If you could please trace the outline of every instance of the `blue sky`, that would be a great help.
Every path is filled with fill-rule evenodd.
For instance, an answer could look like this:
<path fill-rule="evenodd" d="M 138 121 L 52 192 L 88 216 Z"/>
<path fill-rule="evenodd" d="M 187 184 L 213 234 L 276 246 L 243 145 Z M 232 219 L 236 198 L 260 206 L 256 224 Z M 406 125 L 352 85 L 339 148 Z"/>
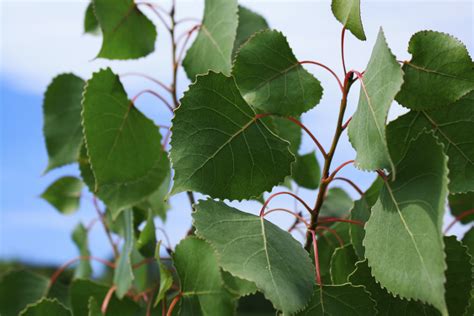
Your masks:
<path fill-rule="evenodd" d="M 110 66 L 118 73 L 133 71 L 145 72 L 166 81 L 170 79 L 169 64 L 170 58 L 168 38 L 152 14 L 143 9 L 158 25 L 159 37 L 154 54 L 140 60 L 125 62 L 114 62 L 93 59 L 100 47 L 100 38 L 82 34 L 82 21 L 87 1 L 32 1 L 3 0 L 1 4 L 0 71 L 1 166 L 0 171 L 0 258 L 26 260 L 37 263 L 62 263 L 78 254 L 70 238 L 70 231 L 80 220 L 87 224 L 95 216 L 91 202 L 91 195 L 85 191 L 80 211 L 72 216 L 60 216 L 52 207 L 38 197 L 47 186 L 60 176 L 78 174 L 76 166 L 68 166 L 42 175 L 47 159 L 42 132 L 42 95 L 51 78 L 62 72 L 73 72 L 85 79 L 101 67 Z M 400 60 L 409 59 L 407 49 L 409 37 L 418 30 L 431 29 L 450 33 L 462 40 L 473 53 L 474 5 L 472 1 L 362 1 L 362 14 L 368 41 L 360 42 L 348 33 L 346 44 L 346 62 L 350 68 L 362 70 L 367 62 L 379 28 L 382 24 L 390 47 Z M 270 25 L 284 33 L 298 58 L 321 61 L 341 72 L 339 49 L 340 24 L 332 17 L 329 1 L 298 1 L 254 0 L 240 2 L 250 8 L 265 15 Z M 325 147 L 329 145 L 337 112 L 339 94 L 333 78 L 321 70 L 308 66 L 307 68 L 321 80 L 325 89 L 323 100 L 315 109 L 304 115 L 303 121 L 317 136 Z M 190 226 L 189 206 L 184 195 L 172 198 L 173 209 L 166 224 L 158 223 L 168 231 L 173 243 L 178 242 Z M 155 99 L 144 97 L 138 103 L 139 108 L 158 123 L 170 121 L 169 113 L 158 104 Z M 100 226 L 96 226 L 91 232 L 93 254 L 103 257 L 109 255 L 109 249 Z M 178 1 L 179 16 L 199 17 L 202 10 L 202 0 Z M 343 174 L 367 188 L 374 176 L 346 167 Z M 155 88 L 152 84 L 137 78 L 127 78 L 122 81 L 131 95 L 144 88 Z M 334 161 L 335 165 L 353 158 L 355 154 L 345 137 Z M 353 89 L 348 111 L 354 111 L 358 96 L 358 89 Z M 305 138 L 300 153 L 306 153 L 314 149 L 309 139 Z M 241 207 L 250 212 L 258 212 L 259 204 L 244 203 Z M 283 216 L 271 218 L 284 227 L 293 220 Z M 302 190 L 301 196 L 312 203 L 315 193 Z M 283 198 L 274 201 L 282 206 L 293 206 L 293 201 Z M 394 118 L 404 112 L 400 107 L 394 106 L 389 117 Z M 187 81 L 181 71 L 179 85 L 180 89 L 186 89 Z M 169 1 L 155 0 L 154 2 L 167 6 Z M 457 226 L 455 231 L 461 234 L 466 228 Z M 352 196 L 358 196 L 348 188 Z"/>

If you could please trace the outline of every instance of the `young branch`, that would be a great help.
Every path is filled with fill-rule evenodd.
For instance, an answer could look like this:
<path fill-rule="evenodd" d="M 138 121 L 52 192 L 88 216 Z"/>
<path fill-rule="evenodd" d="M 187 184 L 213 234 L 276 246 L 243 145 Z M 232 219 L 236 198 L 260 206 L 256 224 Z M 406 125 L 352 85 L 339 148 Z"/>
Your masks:
<path fill-rule="evenodd" d="M 313 248 L 315 264 L 316 276 L 316 281 L 320 286 L 321 287 L 322 286 L 320 268 L 319 261 L 319 257 L 317 243 L 316 235 L 314 230 L 311 230 L 309 231 L 312 239 Z"/>
<path fill-rule="evenodd" d="M 314 61 L 304 60 L 306 61 L 300 61 L 299 64 L 311 64 L 316 65 L 323 68 L 332 74 L 333 76 L 337 81 L 341 91 L 342 92 L 344 93 L 344 89 L 343 85 L 341 81 L 337 75 L 332 69 L 325 65 L 321 63 Z"/>
<path fill-rule="evenodd" d="M 264 213 L 263 213 L 262 217 L 264 217 L 271 213 L 279 211 L 287 213 L 295 217 L 297 221 L 298 222 L 296 223 L 301 222 L 308 228 L 309 228 L 309 223 L 300 215 L 288 209 L 282 208 L 274 208 L 276 209 L 272 209 Z"/>
<path fill-rule="evenodd" d="M 148 93 L 156 97 L 162 101 L 172 113 L 174 113 L 174 109 L 172 105 L 163 97 L 158 93 L 152 90 L 148 89 L 141 91 L 132 98 L 132 103 L 135 103 L 138 98 L 144 94 Z"/>
<path fill-rule="evenodd" d="M 277 192 L 279 193 L 272 194 L 265 202 L 262 207 L 260 211 L 260 215 L 258 216 L 264 216 L 264 212 L 267 206 L 271 200 L 277 196 L 282 195 L 289 195 L 291 196 L 300 202 L 308 211 L 309 212 L 311 212 L 311 209 L 307 203 L 302 199 L 298 196 L 291 192 Z"/>
<path fill-rule="evenodd" d="M 359 186 L 358 186 L 351 180 L 347 178 L 343 177 L 335 177 L 331 180 L 338 180 L 343 181 L 347 183 L 353 187 L 360 195 L 361 197 L 362 195 L 363 197 L 364 193 Z"/>
<path fill-rule="evenodd" d="M 155 78 L 145 74 L 136 72 L 128 72 L 120 75 L 120 77 L 124 77 L 133 76 L 141 77 L 153 82 L 165 89 L 167 91 L 171 93 L 172 93 L 172 89 L 168 86 L 159 80 Z"/>
<path fill-rule="evenodd" d="M 296 119 L 292 117 L 283 117 L 286 119 L 296 124 L 302 128 L 313 141 L 316 145 L 322 154 L 325 159 L 327 156 L 327 154 L 325 150 L 317 139 L 314 135 L 306 126 Z"/>
<path fill-rule="evenodd" d="M 341 37 L 341 55 L 343 70 L 345 75 L 347 75 L 347 70 L 346 70 L 344 46 L 345 46 L 345 36 L 346 28 L 344 27 L 342 28 Z"/>

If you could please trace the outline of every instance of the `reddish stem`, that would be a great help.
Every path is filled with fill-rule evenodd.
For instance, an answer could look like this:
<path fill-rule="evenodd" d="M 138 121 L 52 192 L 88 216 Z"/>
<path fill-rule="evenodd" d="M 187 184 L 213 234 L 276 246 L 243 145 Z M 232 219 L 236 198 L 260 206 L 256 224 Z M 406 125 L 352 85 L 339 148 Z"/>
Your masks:
<path fill-rule="evenodd" d="M 345 219 L 332 217 L 326 217 L 324 218 L 320 218 L 319 222 L 320 224 L 325 223 L 341 222 L 353 224 L 358 225 L 363 227 L 364 225 L 364 223 L 360 221 L 354 220 Z"/>
<path fill-rule="evenodd" d="M 139 5 L 144 5 L 151 9 L 157 16 L 161 21 L 168 31 L 170 30 L 170 27 L 167 21 L 166 21 L 158 10 L 162 10 L 163 13 L 168 14 L 168 12 L 167 12 L 159 6 L 158 5 L 146 2 L 140 2 L 136 3 L 137 7 Z"/>
<path fill-rule="evenodd" d="M 341 247 L 345 246 L 344 245 L 344 242 L 340 236 L 337 232 L 337 231 L 328 227 L 324 226 L 317 226 L 315 230 L 315 231 L 322 230 L 328 231 L 330 233 L 334 235 L 334 236 L 338 241 Z"/>
<path fill-rule="evenodd" d="M 151 81 L 157 84 L 169 92 L 172 93 L 172 89 L 168 86 L 159 80 L 155 78 L 148 75 L 141 73 L 133 72 L 130 72 L 122 74 L 121 73 L 120 77 L 135 76 L 141 77 Z"/>
<path fill-rule="evenodd" d="M 447 227 L 444 232 L 445 235 L 457 222 L 458 222 L 464 218 L 470 215 L 474 214 L 474 209 L 466 211 L 463 212 L 454 219 Z"/>
<path fill-rule="evenodd" d="M 342 126 L 342 130 L 345 130 L 348 126 L 352 119 L 352 115 Z"/>
<path fill-rule="evenodd" d="M 262 217 L 264 217 L 269 214 L 274 212 L 279 211 L 287 213 L 293 215 L 296 219 L 305 224 L 307 228 L 309 227 L 309 223 L 301 216 L 288 209 L 282 208 L 276 208 L 268 211 L 263 214 Z"/>
<path fill-rule="evenodd" d="M 337 75 L 332 69 L 325 65 L 321 63 L 314 61 L 304 60 L 306 61 L 300 61 L 299 64 L 313 64 L 323 68 L 328 71 L 335 77 L 337 81 L 341 91 L 344 92 L 343 84 Z"/>
<path fill-rule="evenodd" d="M 335 169 L 330 175 L 330 176 L 325 179 L 321 180 L 324 181 L 326 183 L 330 183 L 341 169 L 342 169 L 346 166 L 355 162 L 354 160 L 350 160 L 345 162 Z"/>
<path fill-rule="evenodd" d="M 377 174 L 385 181 L 383 182 L 387 182 L 388 181 L 388 177 L 383 170 L 379 169 L 375 171 L 377 172 Z"/>
<path fill-rule="evenodd" d="M 185 35 L 185 40 L 181 48 L 177 58 L 176 63 L 177 65 L 181 64 L 184 52 L 189 41 L 193 33 L 201 27 L 201 24 L 197 24 L 199 25 L 196 25 L 184 34 Z M 177 45 L 180 43 L 181 38 L 178 38 L 176 46 Z"/>
<path fill-rule="evenodd" d="M 166 315 L 169 316 L 171 316 L 174 308 L 182 296 L 182 295 L 181 291 L 172 301 L 170 305 Z"/>
<path fill-rule="evenodd" d="M 345 60 L 344 45 L 345 47 L 345 34 L 346 28 L 344 27 L 342 28 L 341 37 L 341 52 L 342 64 L 345 76 L 347 74 Z"/>
<path fill-rule="evenodd" d="M 297 200 L 311 213 L 312 211 L 312 209 L 307 205 L 305 201 L 298 196 L 291 192 L 277 192 L 279 193 L 272 194 L 265 202 L 262 207 L 260 211 L 260 216 L 263 216 L 266 208 L 270 201 L 277 196 L 282 195 L 289 195 L 296 199 Z"/>
<path fill-rule="evenodd" d="M 292 117 L 283 117 L 286 119 L 296 124 L 302 128 L 310 137 L 316 145 L 323 155 L 324 158 L 328 157 L 326 152 L 320 143 L 314 135 L 303 123 Z"/>
<path fill-rule="evenodd" d="M 343 181 L 349 184 L 362 196 L 364 195 L 364 193 L 354 182 L 347 178 L 343 177 L 336 177 L 331 180 L 338 180 Z"/>
<path fill-rule="evenodd" d="M 117 287 L 116 285 L 113 285 L 108 291 L 104 299 L 102 304 L 101 309 L 102 314 L 106 315 L 107 308 L 109 304 L 113 294 L 115 291 Z"/>
<path fill-rule="evenodd" d="M 321 276 L 320 272 L 319 259 L 318 249 L 316 235 L 314 230 L 310 230 L 310 232 L 312 236 L 312 240 L 314 255 L 315 264 L 316 276 L 316 281 L 322 288 Z"/>
<path fill-rule="evenodd" d="M 171 112 L 172 113 L 174 113 L 174 109 L 168 101 L 158 93 L 152 90 L 148 89 L 141 91 L 132 98 L 132 103 L 135 103 L 137 99 L 138 98 L 142 95 L 147 93 L 152 95 L 156 97 L 162 101 L 168 108 Z"/>

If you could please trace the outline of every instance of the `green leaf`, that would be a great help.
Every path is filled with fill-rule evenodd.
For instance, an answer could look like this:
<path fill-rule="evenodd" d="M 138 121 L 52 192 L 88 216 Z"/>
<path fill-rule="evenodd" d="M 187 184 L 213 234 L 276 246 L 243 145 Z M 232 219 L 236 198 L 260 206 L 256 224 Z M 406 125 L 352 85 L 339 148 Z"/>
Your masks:
<path fill-rule="evenodd" d="M 297 155 L 301 144 L 302 138 L 302 134 L 301 129 L 299 126 L 285 118 L 274 116 L 276 117 L 271 117 L 272 121 L 272 126 L 273 124 L 275 134 L 286 140 L 290 143 L 290 151 L 295 155 Z"/>
<path fill-rule="evenodd" d="M 403 66 L 404 76 L 404 83 L 396 99 L 401 104 L 411 109 L 418 110 L 426 110 L 449 105 L 456 101 L 474 89 L 474 75 L 473 62 L 465 45 L 457 39 L 447 34 L 433 31 L 422 31 L 413 35 L 410 41 L 408 50 L 412 55 L 411 61 L 406 61 Z"/>
<path fill-rule="evenodd" d="M 197 191 L 215 198 L 248 199 L 259 196 L 284 180 L 285 176 L 289 175 L 294 158 L 288 148 L 289 144 L 272 133 L 240 95 L 233 79 L 220 74 L 210 73 L 205 76 L 199 76 L 196 81 L 185 94 L 181 101 L 181 105 L 176 111 L 173 120 L 170 157 L 175 171 L 172 195 L 184 191 Z"/>
<path fill-rule="evenodd" d="M 389 110 L 392 103 L 403 82 L 403 73 L 395 57 L 388 46 L 382 29 L 380 29 L 376 43 L 373 49 L 371 57 L 362 80 L 364 84 L 361 88 L 358 107 L 349 125 L 348 130 L 349 140 L 357 153 L 356 160 L 356 165 L 363 170 L 367 170 L 386 169 L 393 170 L 393 163 L 390 157 L 387 144 L 386 133 L 386 122 Z"/>
<path fill-rule="evenodd" d="M 231 293 L 235 298 L 239 298 L 245 296 L 256 293 L 258 289 L 254 283 L 247 280 L 236 277 L 229 273 L 225 271 L 221 271 L 223 280 L 224 280 L 224 285 L 229 293 Z"/>
<path fill-rule="evenodd" d="M 238 26 L 238 9 L 237 0 L 205 0 L 205 7 L 203 20 L 198 34 L 194 42 L 187 52 L 186 56 L 182 63 L 184 69 L 189 79 L 194 82 L 196 76 L 200 74 L 204 74 L 210 71 L 221 72 L 229 76 L 231 69 L 232 61 L 231 59 Z"/>
<path fill-rule="evenodd" d="M 316 158 L 316 152 L 314 151 L 304 155 L 296 155 L 296 162 L 293 166 L 292 173 L 292 177 L 297 184 L 302 187 L 309 189 L 318 189 L 321 177 L 321 172 L 319 164 Z"/>
<path fill-rule="evenodd" d="M 109 289 L 109 287 L 90 280 L 80 279 L 75 279 L 70 286 L 70 299 L 72 311 L 74 316 L 89 316 L 90 298 L 93 298 L 98 304 L 102 303 Z M 140 307 L 128 298 L 124 298 L 123 300 L 118 300 L 116 296 L 112 296 L 107 308 L 107 315 L 113 316 L 118 315 L 140 315 Z"/>
<path fill-rule="evenodd" d="M 139 234 L 136 244 L 136 248 L 140 253 L 145 258 L 154 256 L 156 245 L 156 229 L 154 221 L 154 213 L 150 210 L 148 212 L 148 217 L 146 221 L 145 225 L 142 230 Z"/>
<path fill-rule="evenodd" d="M 314 316 L 337 315 L 375 315 L 374 301 L 371 298 L 368 292 L 366 292 L 362 286 L 353 286 L 349 284 L 344 284 L 342 285 L 325 285 L 320 287 L 316 287 L 310 303 L 302 312 L 296 314 L 295 316 Z"/>
<path fill-rule="evenodd" d="M 180 300 L 179 315 L 233 315 L 235 308 L 234 300 L 228 291 L 225 289 L 218 262 L 215 252 L 209 244 L 203 240 L 193 237 L 188 237 L 179 243 L 176 248 L 173 258 L 174 263 L 181 282 L 181 289 L 182 297 Z"/>
<path fill-rule="evenodd" d="M 39 301 L 33 304 L 27 306 L 19 315 L 22 316 L 53 316 L 51 315 L 58 316 L 71 316 L 71 312 L 65 307 L 55 299 L 50 299 L 44 298 Z"/>
<path fill-rule="evenodd" d="M 466 246 L 463 246 L 461 242 L 457 241 L 455 236 L 444 237 L 447 267 L 446 274 L 446 299 L 449 315 L 464 315 L 468 307 L 471 297 L 470 293 L 474 279 L 472 276 L 472 272 L 471 257 Z"/>
<path fill-rule="evenodd" d="M 364 241 L 365 253 L 374 276 L 388 291 L 405 298 L 419 300 L 431 304 L 440 310 L 443 315 L 447 314 L 446 304 L 444 296 L 445 271 L 444 248 L 441 229 L 447 195 L 448 174 L 447 160 L 442 147 L 431 134 L 422 133 L 415 141 L 410 142 L 405 155 L 396 166 L 398 172 L 396 180 L 385 183 L 381 191 L 379 199 L 373 208 L 369 221 L 365 224 L 366 234 Z"/>
<path fill-rule="evenodd" d="M 330 270 L 332 282 L 334 284 L 343 284 L 348 282 L 348 278 L 351 273 L 355 270 L 355 265 L 358 260 L 357 256 L 352 245 L 348 244 L 343 247 L 337 248 L 332 256 L 330 266 L 331 266 Z"/>
<path fill-rule="evenodd" d="M 241 47 L 236 57 L 232 73 L 245 100 L 261 112 L 289 116 L 298 116 L 314 107 L 320 101 L 323 91 L 319 81 L 315 78 L 300 65 L 283 34 L 274 30 L 265 30 L 255 35 Z"/>
<path fill-rule="evenodd" d="M 154 51 L 157 34 L 155 26 L 138 8 L 133 0 L 93 0 L 94 9 L 95 15 L 100 25 L 103 36 L 102 46 L 97 57 L 112 59 L 135 59 L 146 56 Z"/>
<path fill-rule="evenodd" d="M 223 203 L 209 200 L 199 202 L 193 215 L 197 235 L 209 241 L 217 251 L 221 267 L 235 276 L 255 283 L 257 287 L 274 306 L 285 313 L 293 313 L 304 307 L 310 298 L 314 284 L 314 269 L 308 255 L 297 241 L 287 232 L 260 217 L 242 212 Z"/>
<path fill-rule="evenodd" d="M 83 182 L 79 179 L 75 177 L 71 176 L 67 176 L 60 178 L 50 185 L 41 196 L 45 200 L 58 210 L 61 214 L 70 214 L 76 212 L 79 207 L 81 193 L 83 186 Z"/>
<path fill-rule="evenodd" d="M 90 2 L 86 10 L 84 20 L 84 32 L 87 33 L 95 35 L 95 34 L 99 33 L 100 29 L 99 23 L 95 15 L 94 11 L 94 7 L 92 2 Z"/>
<path fill-rule="evenodd" d="M 74 230 L 72 234 L 72 238 L 74 242 L 79 250 L 81 257 L 88 257 L 91 255 L 89 250 L 88 239 L 88 230 L 84 227 L 82 223 L 79 223 Z M 74 278 L 87 278 L 91 276 L 92 272 L 92 267 L 88 259 L 81 259 L 78 265 L 75 270 L 74 274 Z"/>
<path fill-rule="evenodd" d="M 332 0 L 332 6 L 331 4 L 332 11 L 337 20 L 342 23 L 346 29 L 350 30 L 352 34 L 362 41 L 366 41 L 366 35 L 365 35 L 361 18 L 360 7 L 360 0 Z"/>
<path fill-rule="evenodd" d="M 95 181 L 95 187 L 94 191 L 113 211 L 115 219 L 123 208 L 124 209 L 143 201 L 155 192 L 167 176 L 169 168 L 166 154 L 161 145 L 161 137 L 158 127 L 141 113 L 128 98 L 118 77 L 109 68 L 94 74 L 87 84 L 84 95 L 82 117 L 87 150 Z"/>
<path fill-rule="evenodd" d="M 88 303 L 88 309 L 89 311 L 88 316 L 103 316 L 99 305 L 97 301 L 94 297 L 90 297 Z"/>
<path fill-rule="evenodd" d="M 452 195 L 449 196 L 449 204 L 452 216 L 456 217 L 460 215 L 466 211 L 474 210 L 474 191 L 469 193 Z M 474 221 L 474 214 L 471 214 L 460 219 L 460 223 L 467 224 Z"/>
<path fill-rule="evenodd" d="M 0 281 L 0 314 L 3 316 L 17 316 L 27 305 L 35 302 L 47 294 L 49 281 L 47 278 L 27 270 L 14 270 L 4 275 Z"/>
<path fill-rule="evenodd" d="M 123 298 L 128 291 L 133 282 L 134 278 L 131 261 L 131 255 L 135 244 L 134 240 L 133 223 L 133 211 L 128 209 L 124 211 L 119 219 L 123 228 L 124 232 L 124 243 L 122 249 L 116 268 L 114 272 L 114 278 L 113 283 L 117 286 L 116 293 L 119 299 Z"/>
<path fill-rule="evenodd" d="M 347 216 L 352 208 L 354 203 L 352 199 L 347 192 L 340 188 L 335 187 L 330 189 L 329 189 L 326 196 L 323 204 L 320 211 L 320 216 L 325 217 L 337 217 L 342 218 Z"/>
<path fill-rule="evenodd" d="M 239 5 L 238 8 L 238 24 L 236 36 L 233 47 L 233 51 L 232 56 L 234 57 L 242 45 L 254 34 L 269 27 L 267 22 L 264 17 L 259 14 L 254 12 L 243 6 Z"/>
<path fill-rule="evenodd" d="M 464 236 L 462 240 L 463 245 L 467 247 L 468 249 L 468 253 L 471 257 L 470 262 L 471 262 L 471 266 L 474 266 L 474 228 L 471 228 Z M 470 293 L 471 293 L 470 298 L 470 304 L 465 315 L 473 315 L 474 313 L 474 281 L 471 283 L 472 287 Z M 472 279 L 474 279 L 474 269 L 471 270 Z"/>
<path fill-rule="evenodd" d="M 82 79 L 72 74 L 61 74 L 53 79 L 45 94 L 43 105 L 44 124 L 43 129 L 49 159 L 46 171 L 71 163 L 76 162 L 79 156 L 79 152 L 83 141 L 81 126 L 81 103 L 83 90 L 85 83 Z"/>
<path fill-rule="evenodd" d="M 173 283 L 173 278 L 171 273 L 169 269 L 161 262 L 160 255 L 160 250 L 161 242 L 159 242 L 156 247 L 155 254 L 155 258 L 157 262 L 159 268 L 160 278 L 160 283 L 158 292 L 156 300 L 154 305 L 155 307 L 166 297 L 166 293 L 171 287 Z"/>
<path fill-rule="evenodd" d="M 449 186 L 450 193 L 461 193 L 470 191 L 474 191 L 474 145 L 474 135 L 471 131 L 474 127 L 474 92 L 472 92 L 460 100 L 448 107 L 431 111 L 410 112 L 400 117 L 389 124 L 387 131 L 388 142 L 393 144 L 391 152 L 392 159 L 400 159 L 404 154 L 409 140 L 415 138 L 425 129 L 432 130 L 438 138 L 444 145 L 444 150 L 448 157 L 449 177 L 450 181 Z"/>
<path fill-rule="evenodd" d="M 439 315 L 439 312 L 435 308 L 417 301 L 411 300 L 407 300 L 394 296 L 381 287 L 372 276 L 370 268 L 367 264 L 367 260 L 356 263 L 356 269 L 349 277 L 349 281 L 354 285 L 362 285 L 370 293 L 371 297 L 376 303 L 377 315 L 393 315 L 402 316 L 407 315 L 411 316 L 424 315 Z"/>

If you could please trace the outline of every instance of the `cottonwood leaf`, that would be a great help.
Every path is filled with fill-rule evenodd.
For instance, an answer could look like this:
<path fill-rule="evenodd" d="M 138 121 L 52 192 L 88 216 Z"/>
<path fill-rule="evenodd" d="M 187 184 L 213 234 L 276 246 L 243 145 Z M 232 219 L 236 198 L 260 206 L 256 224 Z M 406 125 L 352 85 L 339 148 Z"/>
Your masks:
<path fill-rule="evenodd" d="M 70 286 L 70 302 L 72 311 L 74 316 L 89 316 L 90 298 L 93 298 L 96 302 L 101 303 L 103 302 L 106 295 L 110 287 L 90 280 L 82 279 L 75 279 Z M 140 307 L 127 297 L 120 301 L 116 296 L 112 296 L 108 305 L 106 315 L 140 315 Z"/>
<path fill-rule="evenodd" d="M 308 302 L 311 296 L 314 284 L 314 269 L 308 255 L 297 241 L 287 232 L 260 217 L 242 212 L 223 203 L 209 200 L 199 202 L 193 215 L 197 235 L 210 242 L 217 251 L 221 268 L 238 277 L 255 283 L 257 287 L 274 306 L 285 313 L 294 313 L 303 308 Z"/>
<path fill-rule="evenodd" d="M 187 76 L 193 82 L 198 74 L 204 74 L 210 71 L 221 72 L 227 75 L 231 73 L 232 58 L 232 54 L 238 26 L 238 7 L 237 0 L 205 0 L 204 17 L 197 36 L 191 47 L 188 50 L 182 64 Z"/>
<path fill-rule="evenodd" d="M 426 110 L 444 106 L 448 106 L 462 97 L 474 89 L 474 73 L 473 62 L 466 47 L 462 42 L 448 34 L 432 31 L 422 31 L 413 35 L 410 41 L 408 50 L 412 55 L 412 60 L 404 62 L 403 68 L 404 74 L 404 82 L 396 98 L 399 103 L 411 109 L 418 110 Z"/>
<path fill-rule="evenodd" d="M 19 315 L 22 316 L 52 316 L 50 315 L 59 316 L 71 316 L 71 312 L 63 305 L 55 299 L 44 298 L 39 301 L 33 304 L 28 305 Z"/>
<path fill-rule="evenodd" d="M 83 186 L 83 182 L 79 179 L 75 177 L 71 176 L 66 176 L 60 178 L 50 185 L 41 196 L 45 200 L 58 210 L 61 214 L 70 214 L 75 212 L 79 207 L 81 193 Z"/>
<path fill-rule="evenodd" d="M 87 7 L 84 18 L 84 32 L 87 33 L 95 35 L 96 34 L 100 31 L 100 28 L 99 23 L 95 15 L 94 9 L 92 1 L 91 1 Z"/>
<path fill-rule="evenodd" d="M 139 10 L 134 0 L 93 0 L 94 11 L 101 28 L 103 36 L 102 46 L 97 56 L 98 57 L 110 59 L 135 59 L 146 56 L 154 51 L 157 34 L 155 25 Z"/>
<path fill-rule="evenodd" d="M 311 301 L 307 307 L 301 312 L 296 314 L 295 316 L 314 316 L 337 315 L 375 315 L 374 301 L 371 298 L 368 292 L 366 292 L 362 286 L 354 286 L 350 284 L 344 284 L 342 285 L 326 285 L 315 288 Z"/>
<path fill-rule="evenodd" d="M 360 10 L 360 0 L 332 0 L 331 8 L 333 13 L 337 20 L 343 24 L 346 29 L 350 30 L 352 34 L 362 41 L 366 41 L 366 36 L 363 27 Z"/>
<path fill-rule="evenodd" d="M 329 189 L 326 196 L 323 204 L 320 211 L 320 216 L 325 217 L 335 217 L 342 218 L 348 215 L 350 211 L 353 207 L 353 201 L 349 194 L 341 188 L 335 187 L 330 189 Z"/>
<path fill-rule="evenodd" d="M 173 261 L 180 279 L 182 297 L 180 300 L 179 311 L 178 315 L 230 315 L 234 314 L 235 307 L 235 303 L 232 296 L 226 289 L 221 274 L 217 257 L 212 247 L 206 241 L 193 237 L 188 237 L 178 244 L 173 255 Z"/>
<path fill-rule="evenodd" d="M 349 277 L 350 284 L 364 286 L 366 290 L 370 293 L 371 297 L 376 303 L 377 315 L 395 315 L 400 316 L 433 315 L 440 315 L 440 313 L 432 306 L 413 300 L 408 300 L 402 299 L 389 293 L 378 284 L 372 275 L 366 260 L 356 263 L 356 269 Z"/>
<path fill-rule="evenodd" d="M 85 259 L 85 258 L 90 256 L 88 237 L 88 231 L 81 222 L 79 223 L 74 230 L 72 234 L 72 239 L 76 246 L 79 250 L 80 255 L 83 259 L 81 259 L 75 270 L 74 274 L 74 278 L 86 278 L 90 277 L 93 271 L 89 259 Z"/>
<path fill-rule="evenodd" d="M 255 33 L 265 29 L 269 28 L 268 24 L 264 17 L 257 13 L 243 6 L 239 5 L 238 8 L 238 24 L 236 36 L 233 47 L 233 51 L 232 56 L 235 57 L 236 53 L 245 42 Z"/>
<path fill-rule="evenodd" d="M 471 276 L 473 281 L 474 279 L 474 228 L 471 228 L 464 236 L 462 240 L 463 245 L 467 247 L 468 249 L 468 254 L 470 255 L 471 259 L 470 258 L 471 266 Z M 470 303 L 465 315 L 470 315 L 474 314 L 474 281 L 471 283 L 472 287 L 470 293 Z"/>
<path fill-rule="evenodd" d="M 158 127 L 141 113 L 128 98 L 118 77 L 109 68 L 95 73 L 87 84 L 84 95 L 82 115 L 87 154 L 95 181 L 94 191 L 114 213 L 115 219 L 122 210 L 145 200 L 156 191 L 168 174 L 169 168 L 166 154 L 161 145 L 161 137 Z"/>
<path fill-rule="evenodd" d="M 239 298 L 245 296 L 256 293 L 258 289 L 254 283 L 244 279 L 239 278 L 234 276 L 230 273 L 226 271 L 222 271 L 222 277 L 224 281 L 224 285 L 229 293 L 231 293 L 235 298 Z"/>
<path fill-rule="evenodd" d="M 443 315 L 447 315 L 446 302 L 444 296 L 444 290 L 446 264 L 444 258 L 444 246 L 441 230 L 447 192 L 448 179 L 447 158 L 444 154 L 442 147 L 431 134 L 423 133 L 415 140 L 410 143 L 404 157 L 396 164 L 397 178 L 393 181 L 387 181 L 382 189 L 378 200 L 372 209 L 371 216 L 365 227 L 366 235 L 364 240 L 365 254 L 374 276 L 389 292 L 399 295 L 404 298 L 419 300 L 431 304 L 440 310 Z"/>
<path fill-rule="evenodd" d="M 450 195 L 449 198 L 449 205 L 451 213 L 454 217 L 458 217 L 464 212 L 474 210 L 474 192 L 468 192 L 470 193 Z M 460 223 L 467 224 L 474 221 L 474 214 L 470 214 L 460 219 Z"/>
<path fill-rule="evenodd" d="M 446 300 L 448 311 L 450 315 L 464 315 L 468 307 L 471 297 L 470 293 L 474 279 L 472 276 L 472 272 L 471 257 L 468 252 L 468 248 L 458 241 L 457 241 L 455 236 L 450 236 L 448 237 L 444 237 L 447 267 L 446 274 Z"/>
<path fill-rule="evenodd" d="M 197 191 L 215 198 L 236 200 L 255 198 L 279 184 L 291 171 L 291 163 L 295 160 L 288 148 L 289 144 L 271 132 L 246 102 L 241 97 L 233 79 L 217 73 L 210 73 L 205 76 L 199 76 L 196 81 L 185 94 L 181 101 L 181 106 L 176 110 L 173 121 L 170 156 L 175 173 L 172 195 L 183 191 Z"/>
<path fill-rule="evenodd" d="M 353 116 L 348 128 L 349 140 L 357 153 L 356 160 L 356 165 L 363 170 L 367 170 L 386 169 L 393 170 L 393 164 L 389 154 L 386 136 L 386 122 L 389 110 L 392 103 L 403 82 L 403 73 L 395 57 L 388 46 L 382 29 L 380 29 L 378 37 L 364 75 L 362 79 L 359 101 L 357 109 Z"/>
<path fill-rule="evenodd" d="M 78 158 L 83 139 L 81 125 L 81 104 L 83 89 L 85 84 L 84 80 L 72 74 L 61 74 L 53 79 L 46 91 L 43 104 L 43 112 L 44 120 L 43 129 L 48 155 L 48 165 L 45 172 L 64 165 L 76 162 Z"/>
<path fill-rule="evenodd" d="M 244 44 L 239 50 L 235 60 L 232 72 L 240 91 L 245 100 L 259 111 L 286 116 L 297 116 L 309 110 L 319 103 L 323 92 L 320 82 L 304 69 L 293 53 L 284 35 L 280 32 L 273 30 L 265 30 L 255 35 Z"/>
<path fill-rule="evenodd" d="M 390 123 L 387 129 L 387 134 L 388 142 L 393 144 L 391 152 L 392 159 L 399 159 L 404 155 L 409 140 L 414 138 L 418 135 L 425 129 L 433 131 L 438 138 L 444 145 L 444 150 L 449 158 L 448 164 L 449 170 L 449 189 L 450 193 L 461 193 L 470 191 L 474 191 L 474 145 L 474 134 L 470 131 L 474 129 L 474 92 L 471 92 L 460 100 L 450 106 L 440 109 L 429 111 L 412 111 L 402 116 Z"/>
<path fill-rule="evenodd" d="M 124 236 L 124 242 L 116 268 L 114 271 L 114 277 L 113 282 L 116 287 L 116 293 L 118 298 L 122 299 L 128 291 L 132 284 L 134 279 L 134 274 L 132 268 L 131 258 L 132 252 L 134 248 L 135 243 L 134 239 L 133 222 L 133 211 L 129 209 L 124 211 L 119 219 L 123 228 Z"/>
<path fill-rule="evenodd" d="M 285 118 L 276 116 L 271 118 L 272 119 L 271 124 L 273 125 L 275 134 L 286 140 L 290 143 L 290 151 L 295 155 L 297 155 L 301 144 L 302 138 L 302 134 L 301 129 L 299 126 Z"/>
<path fill-rule="evenodd" d="M 316 157 L 316 153 L 314 151 L 304 155 L 297 155 L 295 164 L 293 166 L 292 173 L 292 177 L 297 184 L 302 187 L 309 189 L 318 189 L 321 177 L 321 172 L 319 164 Z"/>
<path fill-rule="evenodd" d="M 351 273 L 355 270 L 355 265 L 358 260 L 357 256 L 352 245 L 348 244 L 343 247 L 337 248 L 333 254 L 331 259 L 330 266 L 330 272 L 331 276 L 332 284 L 344 284 L 348 282 L 348 278 Z"/>

